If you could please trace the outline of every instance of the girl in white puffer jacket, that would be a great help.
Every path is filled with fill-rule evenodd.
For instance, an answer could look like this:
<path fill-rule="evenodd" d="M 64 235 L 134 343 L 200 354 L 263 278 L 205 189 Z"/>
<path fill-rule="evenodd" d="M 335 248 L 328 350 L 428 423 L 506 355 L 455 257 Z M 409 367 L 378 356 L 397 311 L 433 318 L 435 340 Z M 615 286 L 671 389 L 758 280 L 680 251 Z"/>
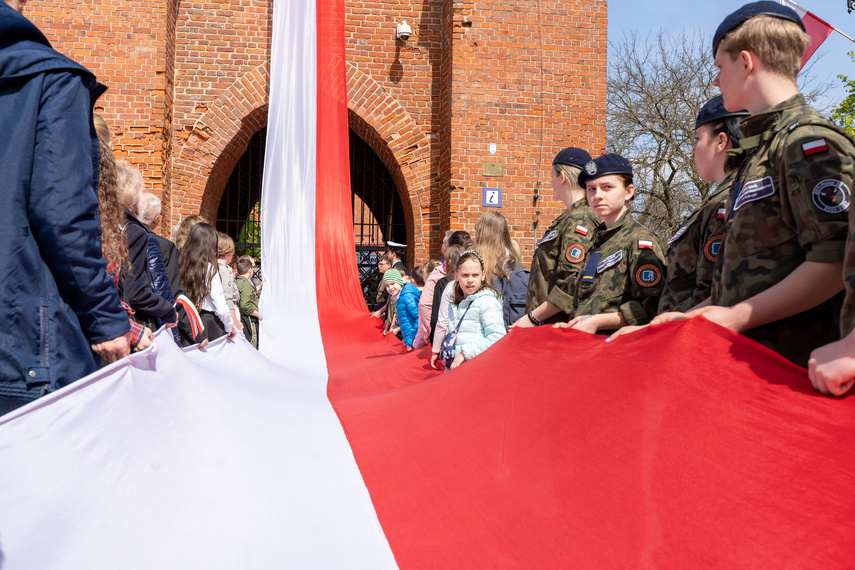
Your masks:
<path fill-rule="evenodd" d="M 446 361 L 451 360 L 450 366 L 451 370 L 481 353 L 506 334 L 501 296 L 492 286 L 485 282 L 484 273 L 484 261 L 475 250 L 467 250 L 462 253 L 458 259 L 455 272 L 454 298 L 449 307 L 449 332 L 446 339 L 456 332 L 456 339 L 451 347 L 445 342 Z"/>

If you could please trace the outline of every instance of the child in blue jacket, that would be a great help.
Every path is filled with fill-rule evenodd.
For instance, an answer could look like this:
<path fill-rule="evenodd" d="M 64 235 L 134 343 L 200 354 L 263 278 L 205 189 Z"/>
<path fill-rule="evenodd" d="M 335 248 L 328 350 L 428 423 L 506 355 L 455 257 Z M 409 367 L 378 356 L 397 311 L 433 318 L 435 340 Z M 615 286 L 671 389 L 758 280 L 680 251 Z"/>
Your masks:
<path fill-rule="evenodd" d="M 400 328 L 404 343 L 408 351 L 413 350 L 413 343 L 416 335 L 418 324 L 418 305 L 421 293 L 416 286 L 411 283 L 404 283 L 401 273 L 395 269 L 390 269 L 384 272 L 383 283 L 390 296 L 397 297 L 396 309 L 398 324 Z"/>

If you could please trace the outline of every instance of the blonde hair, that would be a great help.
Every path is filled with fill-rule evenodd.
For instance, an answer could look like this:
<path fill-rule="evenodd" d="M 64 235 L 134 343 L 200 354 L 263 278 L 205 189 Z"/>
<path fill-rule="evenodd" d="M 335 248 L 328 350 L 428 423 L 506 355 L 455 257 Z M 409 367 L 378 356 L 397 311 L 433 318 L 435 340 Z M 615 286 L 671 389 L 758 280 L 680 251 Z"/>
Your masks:
<path fill-rule="evenodd" d="M 217 254 L 218 258 L 226 255 L 235 251 L 235 245 L 233 239 L 225 233 L 219 232 L 218 233 Z"/>
<path fill-rule="evenodd" d="M 749 19 L 737 28 L 726 35 L 719 43 L 718 50 L 724 50 L 734 62 L 741 51 L 749 51 L 756 55 L 768 70 L 796 81 L 804 52 L 810 41 L 810 37 L 794 22 L 773 16 L 761 15 Z"/>
<path fill-rule="evenodd" d="M 181 250 L 184 245 L 191 230 L 197 223 L 207 223 L 207 221 L 202 215 L 191 215 L 184 219 L 178 226 L 175 231 L 174 238 L 174 242 L 178 250 Z"/>
<path fill-rule="evenodd" d="M 579 175 L 581 171 L 581 168 L 572 165 L 564 164 L 554 164 L 553 167 L 558 173 L 563 173 L 570 185 L 576 188 L 580 188 L 578 181 Z"/>
<path fill-rule="evenodd" d="M 481 216 L 476 223 L 475 230 L 476 236 L 475 240 L 477 252 L 483 257 L 485 280 L 489 283 L 508 275 L 517 265 L 521 265 L 521 256 L 518 245 L 511 238 L 509 229 L 506 219 L 501 213 L 494 211 L 488 211 Z"/>
<path fill-rule="evenodd" d="M 93 122 L 97 137 L 109 146 L 111 142 L 111 134 L 108 125 L 103 117 L 99 114 L 93 112 Z"/>
<path fill-rule="evenodd" d="M 137 206 L 143 191 L 144 184 L 142 176 L 139 170 L 124 160 L 116 161 L 117 171 L 117 182 L 122 200 L 122 204 L 125 209 L 133 213 Z"/>

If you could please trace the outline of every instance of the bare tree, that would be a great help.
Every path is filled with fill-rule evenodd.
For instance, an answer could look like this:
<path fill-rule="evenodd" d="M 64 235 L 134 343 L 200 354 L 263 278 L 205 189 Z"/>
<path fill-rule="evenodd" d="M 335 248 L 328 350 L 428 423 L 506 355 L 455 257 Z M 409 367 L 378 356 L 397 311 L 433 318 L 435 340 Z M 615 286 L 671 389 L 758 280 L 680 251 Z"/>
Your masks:
<path fill-rule="evenodd" d="M 607 149 L 625 156 L 634 165 L 636 192 L 633 208 L 639 221 L 666 239 L 678 228 L 683 219 L 710 192 L 711 184 L 698 178 L 691 155 L 695 118 L 700 108 L 716 91 L 712 84 L 716 70 L 709 52 L 710 40 L 701 34 L 671 36 L 660 30 L 655 36 L 640 40 L 636 33 L 625 34 L 621 40 L 612 44 L 613 57 L 609 65 L 607 120 Z"/>
<path fill-rule="evenodd" d="M 633 209 L 637 219 L 665 240 L 678 229 L 682 221 L 712 190 L 713 184 L 699 179 L 691 154 L 693 144 L 695 119 L 701 106 L 719 91 L 712 84 L 717 72 L 711 53 L 711 38 L 700 32 L 673 35 L 662 30 L 641 40 L 635 32 L 624 34 L 620 40 L 612 43 L 608 73 L 607 134 L 607 150 L 624 156 L 634 165 L 636 192 Z M 811 104 L 815 104 L 828 90 L 829 84 L 817 82 L 811 71 L 813 60 L 799 76 L 800 88 Z"/>

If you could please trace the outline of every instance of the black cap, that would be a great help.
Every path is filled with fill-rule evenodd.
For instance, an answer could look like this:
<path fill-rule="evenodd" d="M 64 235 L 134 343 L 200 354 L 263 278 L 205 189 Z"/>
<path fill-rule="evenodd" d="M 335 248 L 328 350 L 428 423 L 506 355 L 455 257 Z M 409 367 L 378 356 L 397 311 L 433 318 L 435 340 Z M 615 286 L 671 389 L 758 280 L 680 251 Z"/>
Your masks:
<path fill-rule="evenodd" d="M 578 181 L 579 185 L 584 188 L 587 181 L 593 180 L 600 177 L 613 174 L 627 174 L 632 175 L 632 167 L 628 160 L 618 154 L 610 153 L 601 156 L 594 160 L 589 161 L 582 169 Z"/>
<path fill-rule="evenodd" d="M 592 160 L 592 158 L 588 152 L 582 149 L 574 147 L 569 147 L 560 151 L 555 157 L 552 164 L 564 164 L 581 168 L 588 162 Z"/>
<path fill-rule="evenodd" d="M 746 110 L 732 112 L 725 109 L 722 95 L 718 94 L 704 104 L 698 114 L 695 125 L 695 129 L 703 125 L 708 123 L 721 121 L 728 118 L 735 117 L 741 118 L 749 116 L 751 114 Z"/>
<path fill-rule="evenodd" d="M 799 15 L 792 9 L 775 1 L 766 0 L 746 4 L 726 17 L 719 26 L 716 31 L 713 38 L 713 57 L 715 55 L 718 45 L 721 40 L 726 34 L 735 29 L 747 20 L 756 16 L 764 15 L 776 17 L 792 21 L 798 24 L 804 32 L 805 27 Z"/>

